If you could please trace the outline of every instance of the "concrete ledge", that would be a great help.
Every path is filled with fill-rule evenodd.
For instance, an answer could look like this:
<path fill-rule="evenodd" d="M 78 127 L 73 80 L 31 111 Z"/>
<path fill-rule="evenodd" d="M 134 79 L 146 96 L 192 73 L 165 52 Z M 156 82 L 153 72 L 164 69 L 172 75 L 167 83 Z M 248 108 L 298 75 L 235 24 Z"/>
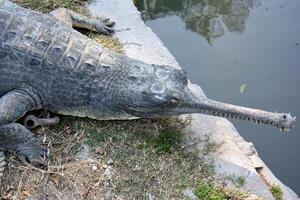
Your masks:
<path fill-rule="evenodd" d="M 204 141 L 209 137 L 210 141 L 220 145 L 216 151 L 205 157 L 214 160 L 215 168 L 217 175 L 224 177 L 232 175 L 239 177 L 245 177 L 246 183 L 242 188 L 266 199 L 274 199 L 268 188 L 269 186 L 274 184 L 280 186 L 284 193 L 284 199 L 292 200 L 300 198 L 294 192 L 279 181 L 257 155 L 252 143 L 246 143 L 230 122 L 226 119 L 199 114 L 193 114 L 192 119 L 191 126 L 185 130 L 185 141 L 191 146 L 195 146 L 193 150 L 197 152 L 199 157 L 203 156 L 202 152 L 207 144 Z M 120 40 L 124 47 L 125 52 L 127 56 L 150 63 L 169 65 L 180 69 L 179 64 L 149 27 L 146 26 L 142 20 L 139 13 L 131 0 L 112 0 L 108 1 L 104 0 L 99 0 L 89 5 L 89 9 L 94 16 L 105 16 L 116 22 L 116 32 L 115 36 Z M 204 95 L 203 91 L 197 87 L 196 90 Z"/>

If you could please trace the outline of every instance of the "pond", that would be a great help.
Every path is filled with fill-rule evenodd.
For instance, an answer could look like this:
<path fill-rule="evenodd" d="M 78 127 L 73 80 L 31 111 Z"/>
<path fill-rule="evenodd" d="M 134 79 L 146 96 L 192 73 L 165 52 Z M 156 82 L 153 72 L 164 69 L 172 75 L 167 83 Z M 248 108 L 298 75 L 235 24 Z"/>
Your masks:
<path fill-rule="evenodd" d="M 203 89 L 208 97 L 225 102 L 251 107 L 262 108 L 270 111 L 291 112 L 293 116 L 300 116 L 300 0 L 222 0 L 139 0 L 137 4 L 145 22 L 156 33 L 182 66 L 187 72 L 192 82 L 199 84 Z M 256 125 L 239 121 L 231 120 L 246 141 L 253 142 L 260 156 L 280 180 L 293 189 L 296 193 L 300 194 L 300 126 L 299 122 L 287 135 L 272 127 Z"/>

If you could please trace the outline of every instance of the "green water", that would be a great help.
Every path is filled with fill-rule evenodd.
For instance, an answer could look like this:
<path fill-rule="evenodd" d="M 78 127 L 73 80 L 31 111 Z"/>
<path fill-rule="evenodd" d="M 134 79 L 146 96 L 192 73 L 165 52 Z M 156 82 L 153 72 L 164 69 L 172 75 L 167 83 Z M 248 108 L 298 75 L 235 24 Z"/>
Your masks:
<path fill-rule="evenodd" d="M 146 23 L 158 35 L 180 64 L 187 72 L 191 80 L 201 86 L 209 98 L 250 107 L 262 108 L 271 111 L 288 112 L 300 118 L 300 0 L 294 0 L 180 0 L 141 0 L 137 5 Z M 286 134 L 281 133 L 276 128 L 250 124 L 238 121 L 232 121 L 242 136 L 248 141 L 253 142 L 260 156 L 272 170 L 276 176 L 300 195 L 300 125 Z M 240 86 L 246 84 L 245 90 L 241 93 Z"/>

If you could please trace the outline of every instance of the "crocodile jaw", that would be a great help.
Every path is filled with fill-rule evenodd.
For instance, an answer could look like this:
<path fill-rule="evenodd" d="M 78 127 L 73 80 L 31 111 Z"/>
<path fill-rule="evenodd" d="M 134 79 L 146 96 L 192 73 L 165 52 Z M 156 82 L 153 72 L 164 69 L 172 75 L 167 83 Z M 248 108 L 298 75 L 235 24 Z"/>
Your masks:
<path fill-rule="evenodd" d="M 255 123 L 262 124 L 271 125 L 276 127 L 283 131 L 288 131 L 295 126 L 296 121 L 296 117 L 292 117 L 289 113 L 282 113 L 270 112 L 262 110 L 244 107 L 225 103 L 212 100 L 207 98 L 203 93 L 200 87 L 194 84 L 189 84 L 188 88 L 187 88 L 183 102 L 179 107 L 173 110 L 174 113 L 200 113 L 227 118 L 237 119 Z"/>

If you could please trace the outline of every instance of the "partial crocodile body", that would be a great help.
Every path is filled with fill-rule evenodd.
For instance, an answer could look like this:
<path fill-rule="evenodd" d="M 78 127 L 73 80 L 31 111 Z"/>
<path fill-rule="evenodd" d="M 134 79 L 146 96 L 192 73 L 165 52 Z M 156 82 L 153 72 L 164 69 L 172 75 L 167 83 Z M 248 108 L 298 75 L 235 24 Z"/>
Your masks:
<path fill-rule="evenodd" d="M 283 130 L 287 130 L 295 125 L 295 119 L 290 114 L 280 113 L 275 113 L 232 105 L 210 100 L 201 92 L 201 88 L 194 84 L 190 83 L 185 72 L 172 67 L 148 64 L 105 49 L 97 43 L 73 29 L 72 27 L 86 28 L 100 33 L 109 34 L 113 32 L 113 23 L 105 20 L 90 19 L 65 9 L 59 9 L 47 15 L 22 8 L 6 0 L 0 0 L 0 153 L 0 176 L 5 162 L 2 153 L 8 151 L 17 152 L 21 161 L 41 164 L 45 163 L 45 149 L 37 138 L 24 126 L 15 122 L 22 117 L 29 111 L 40 109 L 44 109 L 58 114 L 92 118 L 100 120 L 119 119 L 128 119 L 144 117 L 148 118 L 193 113 L 202 113 L 229 118 L 236 118 L 258 123 L 273 125 Z"/>

